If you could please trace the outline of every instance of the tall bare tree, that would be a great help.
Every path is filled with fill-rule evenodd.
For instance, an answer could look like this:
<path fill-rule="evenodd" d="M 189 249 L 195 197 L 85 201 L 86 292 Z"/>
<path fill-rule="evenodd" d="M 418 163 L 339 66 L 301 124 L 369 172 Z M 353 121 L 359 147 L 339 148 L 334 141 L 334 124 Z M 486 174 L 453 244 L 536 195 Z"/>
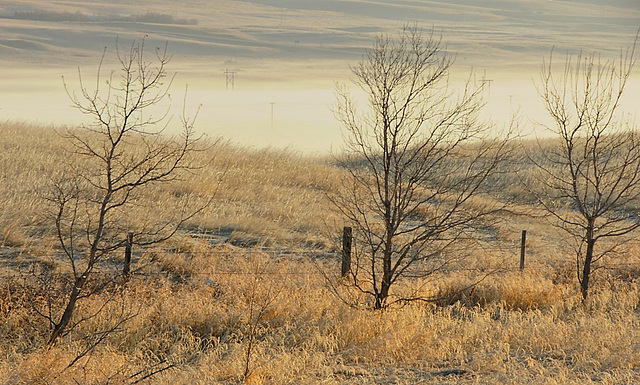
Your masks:
<path fill-rule="evenodd" d="M 165 105 L 169 96 L 168 91 L 173 78 L 168 77 L 166 67 L 170 59 L 165 48 L 156 48 L 153 58 L 148 61 L 144 39 L 123 52 L 116 47 L 118 68 L 103 79 L 106 48 L 99 65 L 94 88 L 87 87 L 79 70 L 79 93 L 71 91 L 65 81 L 65 87 L 74 107 L 91 119 L 91 124 L 65 130 L 60 134 L 70 142 L 69 163 L 61 177 L 56 180 L 48 199 L 52 204 L 59 243 L 71 268 L 73 281 L 61 309 L 50 309 L 46 316 L 51 324 L 50 344 L 54 343 L 69 330 L 83 320 L 73 320 L 75 312 L 80 301 L 101 291 L 118 277 L 116 273 L 104 274 L 108 271 L 100 264 L 116 250 L 124 247 L 127 232 L 134 232 L 135 245 L 147 245 L 165 240 L 175 233 L 182 223 L 197 212 L 197 208 L 189 212 L 182 208 L 167 216 L 159 215 L 160 223 L 140 218 L 135 222 L 130 213 L 145 203 L 145 194 L 153 191 L 152 186 L 173 181 L 193 166 L 188 155 L 196 150 L 199 137 L 194 136 L 193 121 L 183 114 L 181 135 L 167 138 L 162 134 L 168 123 L 168 110 Z"/>
<path fill-rule="evenodd" d="M 583 299 L 587 298 L 591 274 L 605 255 L 612 253 L 622 241 L 622 237 L 640 227 L 640 221 L 637 217 L 640 194 L 640 136 L 633 121 L 624 118 L 619 110 L 622 96 L 635 64 L 634 52 L 637 41 L 637 37 L 632 47 L 622 52 L 618 60 L 604 60 L 596 54 L 587 55 L 567 56 L 562 69 L 556 71 L 551 55 L 549 61 L 542 64 L 539 92 L 553 123 L 545 127 L 559 138 L 556 146 L 538 146 L 539 152 L 528 155 L 539 171 L 538 185 L 531 187 L 542 206 L 576 242 L 576 258 L 577 276 Z M 604 249 L 597 247 L 606 239 L 611 240 Z"/>
<path fill-rule="evenodd" d="M 357 252 L 351 274 L 353 286 L 375 298 L 375 309 L 387 306 L 391 287 L 402 278 L 425 277 L 443 269 L 457 256 L 454 251 L 463 241 L 471 237 L 475 226 L 481 219 L 500 208 L 489 199 L 472 203 L 474 196 L 480 195 L 487 179 L 499 170 L 499 165 L 509 153 L 509 132 L 501 138 L 490 138 L 489 132 L 493 127 L 480 121 L 478 115 L 483 105 L 483 85 L 475 87 L 470 76 L 461 92 L 453 92 L 448 80 L 453 58 L 447 54 L 440 37 L 432 32 L 425 36 L 417 26 L 405 26 L 398 37 L 378 36 L 373 47 L 352 70 L 355 84 L 368 95 L 368 111 L 361 112 L 346 89 L 339 86 L 336 116 L 344 125 L 347 149 L 342 163 L 348 172 L 343 191 L 331 196 L 333 203 L 353 225 L 356 243 L 362 246 Z M 395 300 L 415 299 L 407 296 L 396 296 Z"/>

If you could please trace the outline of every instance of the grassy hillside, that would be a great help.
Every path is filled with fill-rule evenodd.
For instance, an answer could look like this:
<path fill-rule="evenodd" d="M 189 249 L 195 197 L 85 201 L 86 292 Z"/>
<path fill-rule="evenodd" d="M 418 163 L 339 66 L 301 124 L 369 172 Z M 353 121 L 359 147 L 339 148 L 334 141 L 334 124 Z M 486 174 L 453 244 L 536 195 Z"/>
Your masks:
<path fill-rule="evenodd" d="M 235 147 L 224 142 L 211 139 L 208 150 L 197 154 L 202 168 L 158 192 L 160 198 L 170 208 L 181 194 L 195 192 L 204 196 L 216 195 L 213 204 L 188 226 L 201 231 L 213 231 L 220 228 L 253 234 L 264 242 L 276 241 L 285 244 L 290 241 L 301 243 L 322 242 L 322 231 L 334 218 L 327 214 L 327 204 L 323 192 L 332 188 L 338 181 L 339 171 L 329 166 L 329 162 L 304 157 L 291 151 L 266 149 L 254 150 Z M 41 199 L 55 176 L 65 172 L 66 144 L 53 127 L 43 127 L 17 123 L 2 123 L 0 130 L 0 179 L 2 183 L 0 194 L 3 204 L 3 209 L 0 218 L 3 245 L 21 245 L 38 243 L 47 224 L 42 222 L 41 215 L 44 211 Z"/>
<path fill-rule="evenodd" d="M 615 54 L 620 45 L 627 44 L 636 29 L 639 10 L 633 1 L 619 0 L 604 4 L 581 0 L 542 2 L 532 0 L 514 1 L 498 0 L 480 2 L 468 1 L 367 1 L 357 0 L 312 2 L 296 0 L 279 1 L 265 0 L 218 0 L 215 5 L 203 0 L 180 2 L 170 0 L 137 2 L 78 1 L 50 2 L 37 0 L 21 1 L 9 0 L 0 5 L 1 30 L 4 37 L 0 41 L 0 52 L 13 54 L 7 60 L 34 63 L 77 63 L 77 58 L 96 54 L 117 35 L 124 41 L 146 34 L 153 40 L 168 41 L 176 55 L 198 61 L 238 60 L 241 66 L 256 65 L 255 61 L 248 63 L 244 59 L 276 60 L 281 66 L 292 61 L 319 61 L 325 64 L 331 60 L 357 60 L 363 49 L 369 47 L 375 33 L 396 31 L 404 22 L 417 22 L 443 30 L 452 51 L 459 52 L 465 66 L 488 67 L 534 64 L 555 45 L 558 52 L 588 47 L 598 50 L 611 50 Z M 322 64 L 313 66 L 313 71 L 322 70 Z"/>
<path fill-rule="evenodd" d="M 95 383 L 214 384 L 454 384 L 502 383 L 521 384 L 611 384 L 640 382 L 639 250 L 631 244 L 609 269 L 598 270 L 590 300 L 581 304 L 570 249 L 564 244 L 562 235 L 539 218 L 506 213 L 493 224 L 490 239 L 461 270 L 429 280 L 422 290 L 441 301 L 408 305 L 377 312 L 349 307 L 331 292 L 324 275 L 336 277 L 339 265 L 331 253 L 343 222 L 331 209 L 324 193 L 339 188 L 342 171 L 326 159 L 316 159 L 285 151 L 245 149 L 219 143 L 196 155 L 205 166 L 175 183 L 153 190 L 153 199 L 164 204 L 145 207 L 144 216 L 159 215 L 163 207 L 188 192 L 215 197 L 211 205 L 175 238 L 153 249 L 135 250 L 136 272 L 130 279 L 89 298 L 78 311 L 77 319 L 87 319 L 56 345 L 47 349 L 48 325 L 35 309 L 47 309 L 48 300 L 57 301 L 68 288 L 68 266 L 59 255 L 43 196 L 52 178 L 74 159 L 64 152 L 65 143 L 52 128 L 2 122 L 0 136 L 0 383 L 53 384 Z M 519 232 L 524 228 L 530 231 L 529 260 L 525 272 L 517 271 Z M 471 291 L 469 284 L 493 271 Z M 532 209 L 523 203 L 518 207 L 524 212 Z M 113 330 L 101 341 L 101 331 Z M 98 340 L 97 349 L 83 355 Z M 210 242 L 195 233 L 208 233 Z M 248 376 L 244 376 L 250 347 Z M 518 196 L 515 192 L 496 199 Z M 120 264 L 119 255 L 111 263 Z"/>

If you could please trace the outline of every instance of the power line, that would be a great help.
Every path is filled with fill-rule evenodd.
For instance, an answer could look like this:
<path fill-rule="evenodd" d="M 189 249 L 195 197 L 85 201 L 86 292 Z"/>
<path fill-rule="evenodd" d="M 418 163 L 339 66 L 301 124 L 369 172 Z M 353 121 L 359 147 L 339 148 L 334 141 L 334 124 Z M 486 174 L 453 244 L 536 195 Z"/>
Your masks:
<path fill-rule="evenodd" d="M 271 129 L 273 129 L 274 125 L 274 108 L 275 102 L 272 102 L 270 103 L 271 107 Z"/>

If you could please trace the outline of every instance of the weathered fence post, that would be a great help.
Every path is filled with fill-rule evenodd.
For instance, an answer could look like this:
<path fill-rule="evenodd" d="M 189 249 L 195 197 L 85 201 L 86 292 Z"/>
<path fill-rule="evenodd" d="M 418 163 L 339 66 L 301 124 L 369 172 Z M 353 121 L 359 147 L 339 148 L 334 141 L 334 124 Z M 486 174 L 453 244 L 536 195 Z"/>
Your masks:
<path fill-rule="evenodd" d="M 523 271 L 525 266 L 525 262 L 526 244 L 526 235 L 527 231 L 522 229 L 521 245 L 520 264 L 520 268 L 519 266 L 520 271 Z"/>
<path fill-rule="evenodd" d="M 345 226 L 343 229 L 342 252 L 342 263 L 341 276 L 345 278 L 350 271 L 351 267 L 351 260 L 352 238 L 352 227 Z"/>
<path fill-rule="evenodd" d="M 127 239 L 125 247 L 125 258 L 124 262 L 123 275 L 127 276 L 130 272 L 131 259 L 132 255 L 133 233 L 134 232 L 129 232 L 127 236 Z"/>

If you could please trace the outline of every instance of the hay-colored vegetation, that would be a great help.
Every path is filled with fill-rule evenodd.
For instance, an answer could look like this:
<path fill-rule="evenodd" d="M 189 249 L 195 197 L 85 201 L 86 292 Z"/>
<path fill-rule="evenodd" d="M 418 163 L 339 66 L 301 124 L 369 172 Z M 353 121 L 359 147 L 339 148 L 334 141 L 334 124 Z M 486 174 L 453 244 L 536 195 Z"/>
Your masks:
<path fill-rule="evenodd" d="M 640 270 L 639 249 L 631 242 L 605 269 L 597 270 L 594 288 L 587 302 L 582 304 L 570 249 L 561 234 L 542 219 L 513 213 L 504 215 L 486 231 L 490 235 L 460 270 L 434 278 L 420 288 L 438 300 L 434 302 L 417 302 L 380 311 L 350 308 L 331 292 L 323 274 L 338 275 L 339 263 L 330 253 L 342 224 L 327 202 L 325 192 L 339 187 L 341 170 L 325 159 L 310 159 L 288 151 L 243 149 L 220 143 L 200 153 L 203 168 L 153 192 L 158 211 L 164 203 L 190 192 L 216 195 L 211 206 L 188 224 L 188 232 L 153 250 L 135 250 L 136 272 L 130 280 L 86 300 L 76 317 L 90 315 L 111 298 L 104 310 L 79 326 L 79 330 L 47 349 L 48 325 L 33 307 L 46 304 L 48 292 L 64 293 L 68 268 L 59 257 L 40 194 L 47 189 L 49 178 L 65 166 L 64 144 L 51 127 L 39 127 L 16 123 L 1 123 L 0 132 L 0 384 L 130 384 L 156 370 L 172 366 L 141 382 L 157 384 L 489 384 L 615 384 L 640 382 Z M 66 368 L 96 337 L 73 338 L 109 328 L 126 314 L 132 317 L 73 366 Z M 529 230 L 527 269 L 518 272 L 520 230 Z M 249 376 L 243 377 L 249 341 L 252 345 Z M 37 269 L 49 283 L 36 280 L 29 269 Z M 214 245 L 194 232 L 207 232 Z M 154 216 L 153 205 L 145 213 Z"/>

